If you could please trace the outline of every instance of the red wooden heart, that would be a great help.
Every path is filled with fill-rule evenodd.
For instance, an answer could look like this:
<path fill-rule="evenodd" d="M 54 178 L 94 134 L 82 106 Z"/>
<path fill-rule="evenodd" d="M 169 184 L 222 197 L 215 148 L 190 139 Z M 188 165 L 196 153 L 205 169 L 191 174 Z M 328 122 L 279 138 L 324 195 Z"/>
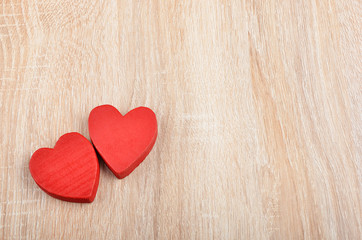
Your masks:
<path fill-rule="evenodd" d="M 157 122 L 155 114 L 151 109 L 144 107 L 140 107 L 132 110 L 124 116 L 115 108 L 110 105 L 103 105 L 95 108 L 91 111 L 88 122 L 90 136 L 93 143 L 98 152 L 112 172 L 119 178 L 123 178 L 130 174 L 145 158 L 151 150 L 156 140 L 157 134 Z"/>
<path fill-rule="evenodd" d="M 53 149 L 49 148 L 42 148 L 37 150 L 32 156 L 29 163 L 30 172 L 33 178 L 40 188 L 53 197 L 66 201 L 75 202 L 92 202 L 94 199 L 97 191 L 99 180 L 99 165 L 96 153 L 92 145 L 85 137 L 78 133 L 72 132 L 61 136 Z"/>

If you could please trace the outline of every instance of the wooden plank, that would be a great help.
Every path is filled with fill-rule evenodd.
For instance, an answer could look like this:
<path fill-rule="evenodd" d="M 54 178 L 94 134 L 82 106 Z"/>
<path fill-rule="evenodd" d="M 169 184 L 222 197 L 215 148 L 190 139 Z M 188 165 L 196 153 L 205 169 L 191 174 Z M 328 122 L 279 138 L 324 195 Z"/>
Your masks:
<path fill-rule="evenodd" d="M 0 239 L 302 239 L 358 239 L 362 237 L 361 120 L 361 2 L 356 0 L 322 1 L 153 1 L 33 1 L 5 0 L 0 3 L 0 231 Z M 41 147 L 51 147 L 63 133 L 77 131 L 89 139 L 87 120 L 91 109 L 102 104 L 112 104 L 123 114 L 139 106 L 146 106 L 155 111 L 158 123 L 158 136 L 155 146 L 145 161 L 126 178 L 119 180 L 101 162 L 99 188 L 94 202 L 90 204 L 69 203 L 57 200 L 42 192 L 31 177 L 28 166 L 32 152 Z"/>

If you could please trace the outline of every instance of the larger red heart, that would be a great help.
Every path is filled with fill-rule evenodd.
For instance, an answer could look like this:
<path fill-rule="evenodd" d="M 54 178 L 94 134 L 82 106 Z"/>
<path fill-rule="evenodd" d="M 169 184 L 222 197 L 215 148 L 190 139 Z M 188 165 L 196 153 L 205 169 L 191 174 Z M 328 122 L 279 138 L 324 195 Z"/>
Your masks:
<path fill-rule="evenodd" d="M 112 172 L 119 178 L 123 178 L 130 174 L 145 158 L 151 150 L 156 140 L 157 134 L 157 121 L 154 112 L 150 109 L 145 107 L 141 107 L 134 109 L 123 116 L 117 109 L 110 105 L 103 105 L 95 108 L 91 111 L 88 122 L 90 137 L 94 145 L 98 152 Z"/>
<path fill-rule="evenodd" d="M 60 137 L 55 146 L 54 149 L 48 148 L 42 148 L 37 150 L 32 156 L 29 163 L 30 172 L 35 181 L 45 192 L 54 197 L 63 200 L 73 202 L 92 202 L 94 199 L 97 191 L 99 180 L 99 165 L 96 153 L 92 145 L 85 137 L 78 133 L 72 132 L 74 133 L 68 133 Z"/>

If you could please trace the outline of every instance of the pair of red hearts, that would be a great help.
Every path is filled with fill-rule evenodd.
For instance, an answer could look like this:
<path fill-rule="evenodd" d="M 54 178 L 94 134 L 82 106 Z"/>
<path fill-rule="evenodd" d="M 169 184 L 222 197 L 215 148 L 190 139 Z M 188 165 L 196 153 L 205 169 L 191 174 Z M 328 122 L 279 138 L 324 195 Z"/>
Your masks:
<path fill-rule="evenodd" d="M 92 145 L 85 137 L 78 133 L 74 132 L 61 136 L 53 149 L 49 148 L 42 148 L 37 150 L 32 156 L 30 160 L 29 166 L 31 174 L 38 186 L 51 196 L 62 200 L 74 202 L 93 202 L 97 191 L 99 179 L 99 165 L 96 153 Z M 99 154 L 111 171 L 119 178 L 123 178 L 130 174 L 145 158 L 151 150 L 156 140 L 157 134 L 157 122 L 155 114 L 151 109 L 144 107 L 140 107 L 133 110 L 123 116 L 117 109 L 110 105 L 103 105 L 95 108 L 91 111 L 88 121 L 89 132 L 92 143 Z"/>

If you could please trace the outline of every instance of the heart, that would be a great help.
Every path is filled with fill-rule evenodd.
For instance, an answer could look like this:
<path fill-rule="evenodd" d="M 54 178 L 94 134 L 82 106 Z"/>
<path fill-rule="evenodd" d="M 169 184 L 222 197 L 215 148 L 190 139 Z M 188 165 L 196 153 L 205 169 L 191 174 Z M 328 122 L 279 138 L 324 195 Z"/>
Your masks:
<path fill-rule="evenodd" d="M 72 132 L 61 136 L 57 142 L 54 148 L 41 148 L 34 152 L 29 163 L 29 168 L 33 178 L 39 187 L 51 196 L 65 201 L 74 202 L 85 202 L 89 203 L 93 201 L 97 191 L 99 180 L 99 165 L 96 153 L 92 145 L 85 137 L 78 133 Z"/>
<path fill-rule="evenodd" d="M 96 107 L 92 110 L 89 116 L 88 122 L 90 137 L 96 149 L 114 175 L 120 179 L 125 177 L 131 173 L 145 158 L 151 150 L 157 138 L 157 122 L 155 114 L 151 109 L 144 107 L 139 107 L 134 109 L 123 116 L 116 108 L 110 105 L 104 105 Z"/>

